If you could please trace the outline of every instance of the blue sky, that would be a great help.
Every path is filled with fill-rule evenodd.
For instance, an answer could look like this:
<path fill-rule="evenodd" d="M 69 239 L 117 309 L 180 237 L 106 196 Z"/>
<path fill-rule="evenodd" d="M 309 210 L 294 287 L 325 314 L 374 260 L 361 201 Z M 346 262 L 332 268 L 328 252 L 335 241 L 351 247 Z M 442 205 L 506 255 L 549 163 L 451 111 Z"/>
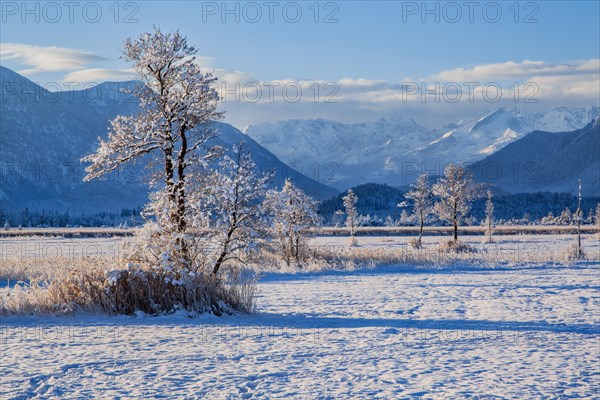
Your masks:
<path fill-rule="evenodd" d="M 231 89 L 236 82 L 261 86 L 265 100 L 264 82 L 297 83 L 303 90 L 300 101 L 293 102 L 274 89 L 275 101 L 249 101 L 242 95 L 224 104 L 230 122 L 240 126 L 272 119 L 324 117 L 349 122 L 399 114 L 412 116 L 425 125 L 432 125 L 502 105 L 545 108 L 561 105 L 591 105 L 599 103 L 600 1 L 482 2 L 403 2 L 399 1 L 281 2 L 231 2 L 155 1 L 133 2 L 78 2 L 71 8 L 64 2 L 3 2 L 1 6 L 1 42 L 0 63 L 23 74 L 37 83 L 92 82 L 127 79 L 129 65 L 119 58 L 122 41 L 158 26 L 163 30 L 180 29 L 199 50 L 200 64 L 215 72 Z M 465 82 L 480 82 L 480 89 L 496 82 L 504 91 L 498 103 L 479 98 L 473 88 L 474 102 L 467 101 Z M 464 90 L 461 101 L 453 102 L 442 96 L 441 101 L 420 96 L 421 90 L 449 83 Z M 423 84 L 415 94 L 401 98 L 404 82 Z M 529 93 L 536 103 L 515 102 L 513 83 L 519 83 L 519 96 Z M 328 94 L 336 103 L 324 103 L 323 98 Z M 525 91 L 523 86 L 532 82 L 538 86 Z M 316 101 L 315 86 L 320 91 Z"/>

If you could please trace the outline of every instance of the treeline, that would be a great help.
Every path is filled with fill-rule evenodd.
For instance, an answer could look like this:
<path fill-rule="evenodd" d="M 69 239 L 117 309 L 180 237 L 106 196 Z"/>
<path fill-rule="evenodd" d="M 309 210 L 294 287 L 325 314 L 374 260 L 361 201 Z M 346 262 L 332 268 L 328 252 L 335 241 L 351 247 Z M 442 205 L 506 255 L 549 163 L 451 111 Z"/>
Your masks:
<path fill-rule="evenodd" d="M 497 193 L 494 197 L 494 214 L 497 224 L 508 224 L 512 223 L 525 224 L 532 223 L 555 224 L 573 223 L 573 215 L 577 208 L 577 196 L 565 193 L 554 193 L 541 192 L 537 193 L 505 194 Z M 405 226 L 414 225 L 413 210 L 411 203 L 406 204 L 405 191 L 383 184 L 370 183 L 352 188 L 358 199 L 356 208 L 359 215 L 358 220 L 360 226 Z M 342 225 L 344 221 L 335 213 L 339 210 L 344 210 L 343 193 L 320 204 L 319 211 L 325 225 L 331 226 Z M 486 198 L 482 196 L 473 200 L 471 211 L 464 222 L 469 225 L 480 225 L 485 219 Z M 583 223 L 592 223 L 596 207 L 600 201 L 600 197 L 582 197 Z M 427 225 L 437 225 L 444 224 L 431 214 L 427 219 Z M 402 207 L 397 206 L 404 203 Z"/>
<path fill-rule="evenodd" d="M 49 209 L 32 210 L 25 208 L 17 212 L 10 212 L 0 209 L 0 222 L 4 228 L 23 227 L 66 227 L 73 226 L 90 227 L 113 226 L 134 226 L 142 224 L 143 220 L 140 215 L 142 208 L 124 208 L 119 212 L 110 212 L 86 213 L 75 215 L 71 215 L 68 210 L 63 212 Z"/>
<path fill-rule="evenodd" d="M 573 215 L 577 207 L 577 196 L 565 193 L 541 193 L 498 194 L 494 197 L 495 219 L 498 224 L 563 224 L 574 223 Z M 0 226 L 17 227 L 62 227 L 73 226 L 90 227 L 113 226 L 138 226 L 143 224 L 143 219 L 140 215 L 142 208 L 125 208 L 118 212 L 103 212 L 72 215 L 67 211 L 63 212 L 48 209 L 32 210 L 25 208 L 16 212 L 10 212 L 0 209 Z M 356 209 L 358 214 L 356 223 L 360 226 L 407 226 L 414 225 L 412 204 L 397 205 L 405 203 L 405 191 L 383 184 L 370 183 L 354 187 L 353 191 L 357 197 Z M 342 226 L 345 219 L 335 212 L 344 210 L 343 193 L 333 198 L 322 202 L 319 206 L 318 212 L 325 226 Z M 468 218 L 464 221 L 468 225 L 478 225 L 485 220 L 486 199 L 482 197 L 474 200 Z M 600 197 L 582 197 L 583 223 L 592 223 L 597 205 L 600 201 Z M 427 225 L 439 225 L 443 223 L 434 216 L 428 216 Z"/>

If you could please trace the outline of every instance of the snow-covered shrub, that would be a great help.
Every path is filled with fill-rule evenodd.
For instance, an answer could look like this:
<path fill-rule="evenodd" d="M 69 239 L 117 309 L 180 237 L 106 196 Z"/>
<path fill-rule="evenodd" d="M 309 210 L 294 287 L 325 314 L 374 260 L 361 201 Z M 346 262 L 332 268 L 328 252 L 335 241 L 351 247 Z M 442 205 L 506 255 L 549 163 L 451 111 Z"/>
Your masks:
<path fill-rule="evenodd" d="M 257 277 L 253 272 L 245 269 L 226 267 L 223 276 L 216 276 L 211 273 L 205 274 L 186 274 L 176 280 L 168 273 L 141 265 L 129 264 L 124 269 L 108 270 L 109 264 L 105 263 L 100 266 L 73 269 L 67 274 L 38 282 L 22 283 L 13 288 L 0 302 L 0 314 L 65 314 L 80 311 L 102 312 L 109 314 L 134 314 L 140 311 L 151 315 L 168 314 L 181 309 L 193 314 L 208 312 L 218 315 L 237 311 L 250 312 L 254 311 L 254 297 Z"/>
<path fill-rule="evenodd" d="M 102 287 L 102 308 L 109 313 L 118 314 L 133 314 L 138 311 L 153 315 L 173 312 L 179 309 L 198 313 L 209 312 L 219 315 L 234 309 L 220 295 L 218 287 L 212 280 L 217 279 L 210 274 L 197 274 L 191 273 L 182 275 L 177 279 L 173 279 L 172 275 L 142 266 L 129 264 L 127 269 L 107 271 Z"/>

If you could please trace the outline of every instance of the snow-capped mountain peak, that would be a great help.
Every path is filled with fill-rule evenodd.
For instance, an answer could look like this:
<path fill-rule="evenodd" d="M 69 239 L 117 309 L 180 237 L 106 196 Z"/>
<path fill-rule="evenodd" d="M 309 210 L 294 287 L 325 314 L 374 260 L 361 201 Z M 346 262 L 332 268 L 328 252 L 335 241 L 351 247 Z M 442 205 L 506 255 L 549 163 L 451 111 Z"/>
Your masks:
<path fill-rule="evenodd" d="M 503 107 L 491 110 L 457 122 L 451 122 L 433 130 L 429 130 L 421 126 L 412 119 L 404 116 L 388 117 L 369 122 L 350 124 L 321 119 L 309 120 L 287 120 L 249 126 L 245 132 L 286 162 L 304 169 L 316 170 L 329 167 L 328 182 L 343 191 L 347 187 L 369 182 L 396 184 L 405 184 L 416 178 L 415 168 L 428 169 L 451 162 L 468 163 L 474 162 L 492 154 L 532 131 L 564 132 L 582 128 L 599 115 L 599 107 L 575 108 L 560 107 L 544 112 L 529 112 L 514 108 Z"/>

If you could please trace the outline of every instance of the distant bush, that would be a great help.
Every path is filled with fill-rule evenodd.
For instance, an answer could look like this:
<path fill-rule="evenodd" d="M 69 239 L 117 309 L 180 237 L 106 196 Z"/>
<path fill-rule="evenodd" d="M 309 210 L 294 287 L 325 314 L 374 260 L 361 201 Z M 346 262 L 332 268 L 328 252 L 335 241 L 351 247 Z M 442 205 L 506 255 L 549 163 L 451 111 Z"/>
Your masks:
<path fill-rule="evenodd" d="M 582 260 L 586 258 L 586 255 L 584 251 L 577 246 L 577 244 L 572 244 L 568 249 L 565 254 L 566 256 L 566 261 L 569 262 L 577 261 Z"/>
<path fill-rule="evenodd" d="M 416 249 L 420 249 L 424 246 L 422 246 L 422 241 L 418 238 L 410 238 L 408 242 L 408 244 L 409 248 Z"/>
<path fill-rule="evenodd" d="M 477 249 L 463 242 L 451 240 L 444 243 L 439 247 L 443 251 L 457 253 L 477 253 Z"/>

